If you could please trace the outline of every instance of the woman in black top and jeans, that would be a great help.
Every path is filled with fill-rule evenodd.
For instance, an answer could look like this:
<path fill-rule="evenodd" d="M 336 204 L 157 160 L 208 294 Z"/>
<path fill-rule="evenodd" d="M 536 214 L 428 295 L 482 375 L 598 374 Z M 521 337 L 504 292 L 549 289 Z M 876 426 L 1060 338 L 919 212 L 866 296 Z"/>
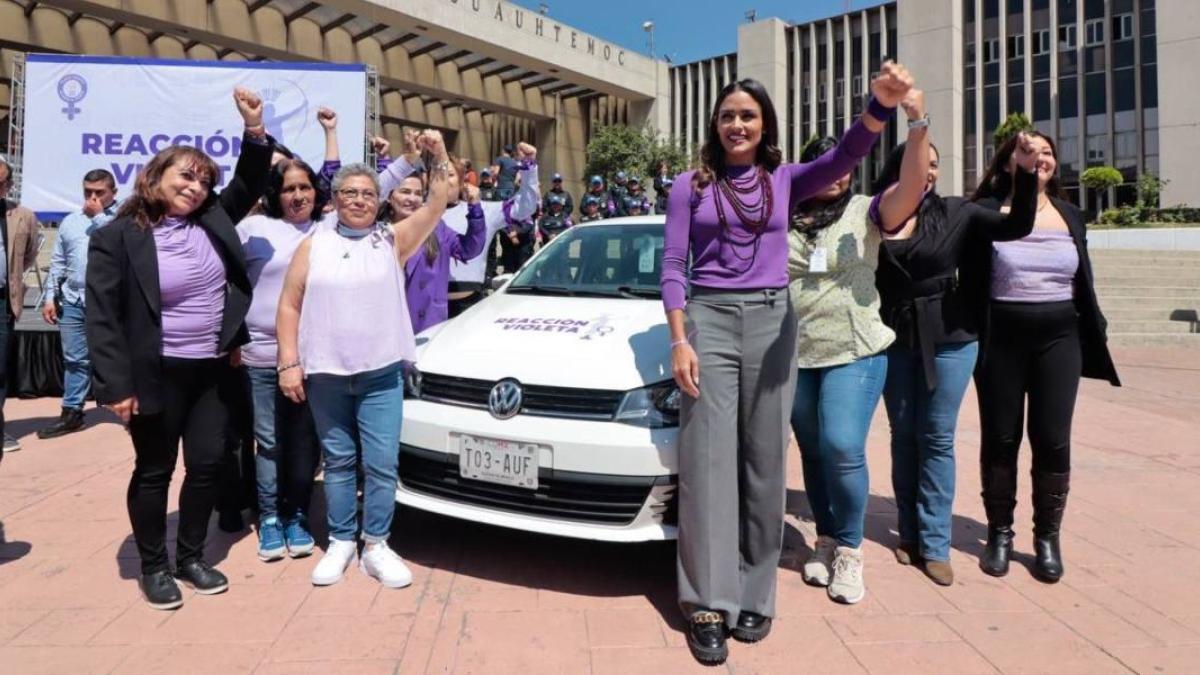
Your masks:
<path fill-rule="evenodd" d="M 888 374 L 883 394 L 892 432 L 892 481 L 897 504 L 900 541 L 895 553 L 900 564 L 923 564 L 924 572 L 939 584 L 949 585 L 954 581 L 949 559 L 955 478 L 954 438 L 958 413 L 976 359 L 976 309 L 971 296 L 957 281 L 957 271 L 965 253 L 974 243 L 1019 238 L 1029 233 L 1033 226 L 1037 182 L 1033 170 L 1036 155 L 1030 150 L 1023 152 L 1017 175 L 1014 208 L 1006 215 L 976 205 L 961 197 L 942 197 L 935 192 L 938 156 L 932 145 L 928 157 L 920 160 L 928 166 L 927 192 L 915 214 L 880 214 L 884 235 L 877 273 L 877 283 L 881 298 L 881 315 L 898 337 L 888 353 Z M 902 166 L 915 158 L 907 156 L 903 143 L 892 152 L 874 189 L 878 195 L 900 179 Z"/>
<path fill-rule="evenodd" d="M 1012 546 L 1017 460 L 1028 398 L 1028 427 L 1033 464 L 1035 576 L 1044 582 L 1056 582 L 1064 573 L 1059 546 L 1059 533 L 1069 487 L 1071 425 L 1080 375 L 1120 383 L 1106 344 L 1106 323 L 1096 299 L 1082 211 L 1063 199 L 1056 179 L 1057 153 L 1050 137 L 1031 131 L 1038 153 L 1038 205 L 1034 230 L 1022 240 L 992 245 L 980 243 L 972 251 L 970 268 L 978 305 L 985 308 L 980 325 L 980 352 L 976 380 L 980 408 L 982 493 L 989 523 L 988 544 L 979 566 L 987 573 L 998 577 L 1007 573 Z M 1004 168 L 1010 165 L 1014 140 L 999 148 L 973 199 L 981 206 L 1002 210 L 1013 187 Z"/>

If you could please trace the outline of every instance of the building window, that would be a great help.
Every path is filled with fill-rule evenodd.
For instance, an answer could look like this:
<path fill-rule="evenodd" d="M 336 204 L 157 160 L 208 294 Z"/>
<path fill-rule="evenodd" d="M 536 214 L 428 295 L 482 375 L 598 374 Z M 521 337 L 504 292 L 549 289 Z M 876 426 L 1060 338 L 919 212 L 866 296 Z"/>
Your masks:
<path fill-rule="evenodd" d="M 837 100 L 841 100 L 844 96 L 844 79 L 838 77 L 835 81 L 835 95 Z"/>
<path fill-rule="evenodd" d="M 1024 56 L 1024 35 L 1012 35 L 1007 38 L 1008 56 L 1009 59 L 1018 59 Z"/>
<path fill-rule="evenodd" d="M 802 100 L 805 105 L 809 104 L 811 99 L 811 92 L 810 87 L 807 83 L 803 86 L 802 95 L 803 96 Z"/>
<path fill-rule="evenodd" d="M 1050 33 L 1049 29 L 1042 29 L 1034 32 L 1033 49 L 1033 54 L 1038 55 L 1050 52 Z"/>
<path fill-rule="evenodd" d="M 852 80 L 852 96 L 857 97 L 862 95 L 863 91 L 863 79 L 861 75 L 855 75 Z"/>
<path fill-rule="evenodd" d="M 1129 13 L 1114 16 L 1112 19 L 1112 37 L 1113 41 L 1117 41 L 1130 39 L 1134 36 L 1133 27 L 1133 15 Z"/>
<path fill-rule="evenodd" d="M 1060 25 L 1058 32 L 1059 50 L 1062 51 L 1075 49 L 1077 45 L 1076 28 L 1076 24 Z"/>
<path fill-rule="evenodd" d="M 1105 161 L 1106 152 L 1107 136 L 1089 136 L 1086 141 L 1087 151 L 1087 163 L 1097 162 L 1102 163 Z"/>
<path fill-rule="evenodd" d="M 984 62 L 989 63 L 998 62 L 1000 59 L 1000 43 L 998 39 L 989 39 L 984 41 Z"/>
<path fill-rule="evenodd" d="M 826 83 L 822 82 L 819 87 L 819 102 L 822 103 L 826 102 L 827 98 L 827 88 Z"/>
<path fill-rule="evenodd" d="M 1086 46 L 1102 45 L 1104 41 L 1104 23 L 1103 19 L 1093 19 L 1085 22 Z"/>

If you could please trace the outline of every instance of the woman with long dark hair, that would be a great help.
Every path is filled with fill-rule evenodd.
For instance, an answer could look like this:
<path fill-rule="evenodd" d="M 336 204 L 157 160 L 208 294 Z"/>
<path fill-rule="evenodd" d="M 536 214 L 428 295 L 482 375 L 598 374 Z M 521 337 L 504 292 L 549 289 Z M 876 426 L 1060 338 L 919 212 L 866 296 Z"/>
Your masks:
<path fill-rule="evenodd" d="M 283 159 L 271 168 L 263 201 L 264 213 L 247 217 L 236 226 L 245 253 L 253 294 L 246 320 L 250 341 L 242 350 L 242 360 L 250 383 L 256 451 L 255 462 L 259 518 L 259 558 L 266 562 L 280 559 L 286 554 L 294 558 L 310 555 L 314 545 L 308 522 L 308 509 L 320 450 L 311 413 L 306 402 L 295 403 L 282 394 L 278 387 L 276 315 L 286 272 L 296 250 L 318 227 L 329 195 L 320 188 L 319 178 L 311 167 L 299 159 Z"/>
<path fill-rule="evenodd" d="M 1032 452 L 1035 577 L 1047 583 L 1057 582 L 1064 573 L 1059 537 L 1069 489 L 1071 425 L 1080 377 L 1098 378 L 1120 387 L 1120 381 L 1106 343 L 1106 324 L 1097 301 L 1087 245 L 1084 213 L 1064 199 L 1056 177 L 1057 150 L 1050 136 L 1028 131 L 1036 157 L 1038 193 L 1034 226 L 1028 235 L 1012 242 L 978 244 L 969 265 L 981 308 L 979 363 L 976 372 L 982 442 L 980 455 L 983 500 L 988 520 L 988 541 L 979 565 L 984 572 L 999 577 L 1007 573 L 1013 544 L 1012 522 L 1016 499 L 1018 451 L 1026 423 Z M 1013 138 L 999 148 L 972 199 L 980 206 L 998 210 L 1008 209 L 1014 198 L 1014 155 L 1019 139 Z"/>
<path fill-rule="evenodd" d="M 866 442 L 870 422 L 882 391 L 887 367 L 886 350 L 895 337 L 881 319 L 876 280 L 881 214 L 913 212 L 922 196 L 925 179 L 924 166 L 909 167 L 902 182 L 873 198 L 852 194 L 850 172 L 793 209 L 789 239 L 789 271 L 791 299 L 798 324 L 795 395 L 791 413 L 791 426 L 801 452 L 804 482 L 817 531 L 813 552 L 802 568 L 805 582 L 826 588 L 831 600 L 848 604 L 858 603 L 865 595 L 862 542 L 868 493 Z M 922 150 L 928 144 L 923 92 L 913 88 L 901 103 L 910 121 L 909 140 Z M 837 140 L 827 137 L 809 144 L 801 155 L 801 162 L 812 162 L 837 148 Z"/>
<path fill-rule="evenodd" d="M 907 173 L 917 177 L 925 192 L 916 209 L 880 213 L 885 232 L 877 276 L 884 320 L 896 333 L 897 339 L 888 352 L 887 378 L 883 393 L 891 429 L 892 481 L 897 507 L 899 542 L 894 555 L 901 564 L 919 566 L 936 584 L 953 584 L 950 552 L 955 475 L 954 440 L 959 409 L 976 361 L 978 304 L 968 285 L 957 281 L 960 265 L 971 244 L 1020 238 L 1032 229 L 1036 195 L 1035 160 L 1028 137 L 1016 146 L 1015 186 L 1011 210 L 1006 214 L 982 208 L 961 197 L 943 197 L 937 193 L 938 150 L 901 144 L 889 155 L 874 190 L 878 195 L 903 182 Z"/>
<path fill-rule="evenodd" d="M 668 203 L 661 288 L 670 331 L 673 375 L 683 395 L 678 449 L 680 514 L 678 556 L 678 601 L 688 621 L 688 644 L 695 658 L 704 663 L 722 663 L 727 656 L 726 634 L 751 643 L 768 635 L 774 610 L 776 570 L 782 545 L 788 413 L 794 378 L 796 323 L 788 297 L 787 236 L 789 206 L 807 198 L 852 169 L 868 152 L 894 109 L 912 85 L 902 67 L 888 62 L 872 84 L 873 98 L 864 115 L 847 131 L 837 150 L 810 164 L 782 164 L 777 117 L 763 85 L 750 79 L 730 83 L 719 92 L 709 119 L 700 169 L 680 175 Z"/>
<path fill-rule="evenodd" d="M 133 193 L 121 206 L 114 221 L 91 235 L 86 279 L 87 329 L 96 401 L 111 409 L 129 428 L 135 452 L 135 464 L 126 499 L 141 563 L 140 591 L 154 609 L 174 609 L 183 604 L 176 577 L 203 595 L 227 591 L 228 579 L 203 560 L 208 521 L 217 498 L 219 473 L 225 458 L 226 429 L 238 382 L 231 362 L 248 337 L 244 320 L 252 296 L 245 259 L 234 225 L 248 213 L 265 190 L 272 146 L 262 123 L 262 100 L 255 94 L 238 87 L 233 95 L 245 124 L 245 141 L 232 179 L 219 195 L 212 190 L 221 176 L 218 164 L 198 149 L 176 145 L 159 152 L 139 173 Z M 176 464 L 181 438 L 186 471 L 180 495 L 176 562 L 174 575 L 165 546 L 168 487 Z"/>

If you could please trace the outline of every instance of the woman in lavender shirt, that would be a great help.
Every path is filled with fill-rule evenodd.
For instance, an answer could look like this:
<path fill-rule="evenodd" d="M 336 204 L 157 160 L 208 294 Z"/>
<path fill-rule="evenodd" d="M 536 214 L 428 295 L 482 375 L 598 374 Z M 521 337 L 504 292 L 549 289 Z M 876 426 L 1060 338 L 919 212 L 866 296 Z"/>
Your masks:
<path fill-rule="evenodd" d="M 246 321 L 251 341 L 242 349 L 242 360 L 247 370 L 253 403 L 253 427 L 256 445 L 255 461 L 259 517 L 259 558 L 264 561 L 279 560 L 286 554 L 294 558 L 310 555 L 314 545 L 309 529 L 307 515 L 319 450 L 311 413 L 306 403 L 294 403 L 278 390 L 276 314 L 286 271 L 296 249 L 317 227 L 329 195 L 318 188 L 320 181 L 311 167 L 299 159 L 283 159 L 272 167 L 264 200 L 264 214 L 249 216 L 236 227 L 247 259 L 248 273 L 254 292 Z"/>
<path fill-rule="evenodd" d="M 94 234 L 90 242 L 86 284 L 87 327 L 96 399 L 128 424 L 137 459 L 126 498 L 141 563 L 140 589 L 151 608 L 174 609 L 183 603 L 175 577 L 204 595 L 225 592 L 228 580 L 202 560 L 208 523 L 218 491 L 218 476 L 225 457 L 225 439 L 230 401 L 236 400 L 237 381 L 231 361 L 238 361 L 238 348 L 248 340 L 244 319 L 252 297 L 244 254 L 234 226 L 252 208 L 265 189 L 272 147 L 262 122 L 262 101 L 256 94 L 240 88 L 233 94 L 245 125 L 245 139 L 234 175 L 220 195 L 212 191 L 221 173 L 214 160 L 195 148 L 176 145 L 157 154 L 139 174 L 132 195 L 123 203 L 114 221 Z M 168 489 L 182 438 L 186 471 L 180 496 L 176 567 L 173 575 L 165 544 Z"/>
<path fill-rule="evenodd" d="M 1017 142 L 1031 142 L 1036 158 L 1038 193 L 1033 231 L 1023 238 L 1006 242 L 980 241 L 960 270 L 961 284 L 972 290 L 981 309 L 979 359 L 975 377 L 980 411 L 982 495 L 988 521 L 987 545 L 979 563 L 983 572 L 995 576 L 1007 575 L 1013 543 L 1013 512 L 1016 503 L 1017 459 L 1026 417 L 1032 458 L 1034 576 L 1047 583 L 1057 582 L 1064 573 L 1059 537 L 1070 481 L 1070 434 L 1080 376 L 1106 380 L 1118 387 L 1120 382 L 1106 344 L 1106 324 L 1097 301 L 1087 247 L 1084 213 L 1065 200 L 1056 176 L 1057 152 L 1050 136 L 1030 130 L 1020 140 L 1015 136 L 998 149 L 973 198 L 981 206 L 1001 210 L 1013 208 Z"/>
<path fill-rule="evenodd" d="M 868 153 L 885 123 L 912 83 L 894 64 L 887 64 L 872 86 L 874 99 L 861 119 L 849 129 L 836 150 L 809 164 L 781 164 L 777 116 L 766 90 L 755 79 L 730 82 L 716 97 L 701 155 L 702 169 L 679 175 L 668 201 L 661 285 L 671 338 L 673 376 L 682 393 L 679 444 L 679 500 L 678 590 L 680 606 L 689 623 L 687 641 L 694 657 L 703 663 L 722 663 L 727 657 L 726 634 L 749 643 L 764 638 L 770 630 L 775 600 L 775 576 L 782 546 L 788 422 L 795 377 L 796 323 L 788 297 L 787 236 L 790 204 L 813 195 L 849 171 Z"/>

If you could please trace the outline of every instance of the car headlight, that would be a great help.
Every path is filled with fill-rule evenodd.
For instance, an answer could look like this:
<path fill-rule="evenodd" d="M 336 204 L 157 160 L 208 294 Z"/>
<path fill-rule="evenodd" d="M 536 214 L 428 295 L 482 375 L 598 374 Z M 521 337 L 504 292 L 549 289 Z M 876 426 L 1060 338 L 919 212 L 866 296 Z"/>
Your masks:
<path fill-rule="evenodd" d="M 681 398 L 681 393 L 676 383 L 672 380 L 631 391 L 625 394 L 616 414 L 614 421 L 651 428 L 678 427 Z"/>

